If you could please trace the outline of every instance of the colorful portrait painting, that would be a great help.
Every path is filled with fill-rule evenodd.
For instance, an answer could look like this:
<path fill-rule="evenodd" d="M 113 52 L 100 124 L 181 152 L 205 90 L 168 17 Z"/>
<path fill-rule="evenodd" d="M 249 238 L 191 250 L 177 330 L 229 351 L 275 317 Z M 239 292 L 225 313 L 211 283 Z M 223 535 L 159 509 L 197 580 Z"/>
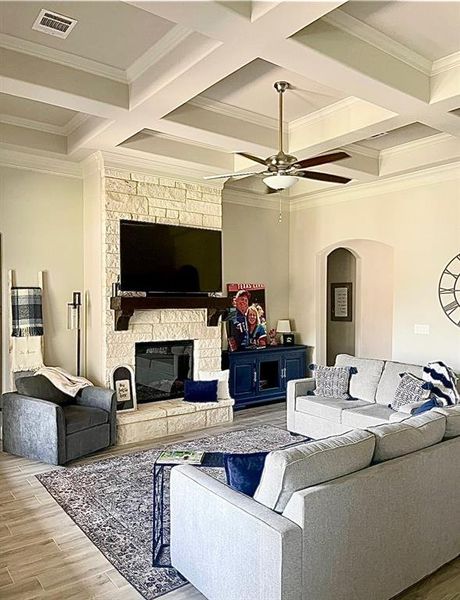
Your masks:
<path fill-rule="evenodd" d="M 227 329 L 229 348 L 232 351 L 265 347 L 267 343 L 266 312 L 265 299 L 265 284 L 227 283 L 227 290 L 228 296 L 231 301 L 231 307 L 227 321 Z"/>

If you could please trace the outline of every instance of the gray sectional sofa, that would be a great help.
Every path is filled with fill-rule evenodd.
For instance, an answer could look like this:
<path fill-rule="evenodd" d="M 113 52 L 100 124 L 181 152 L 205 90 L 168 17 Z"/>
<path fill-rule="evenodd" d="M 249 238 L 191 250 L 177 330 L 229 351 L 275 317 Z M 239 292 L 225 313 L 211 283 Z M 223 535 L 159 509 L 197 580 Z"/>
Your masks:
<path fill-rule="evenodd" d="M 241 494 L 201 470 L 189 465 L 173 468 L 171 476 L 171 563 L 210 600 L 388 600 L 460 554 L 460 520 L 458 516 L 460 497 L 460 405 L 446 409 L 437 409 L 399 423 L 383 424 L 272 452 L 267 456 L 261 481 L 253 499 Z M 316 418 L 334 423 L 328 412 Z M 373 375 L 374 381 L 380 380 L 376 370 Z M 383 381 L 390 387 L 389 375 Z"/>
<path fill-rule="evenodd" d="M 355 366 L 358 372 L 350 378 L 350 395 L 357 400 L 342 400 L 306 394 L 315 390 L 315 379 L 311 378 L 288 381 L 287 396 L 287 430 L 318 439 L 347 432 L 355 428 L 364 428 L 390 422 L 395 422 L 408 418 L 407 414 L 399 413 L 388 407 L 394 397 L 395 391 L 400 381 L 399 373 L 407 372 L 421 378 L 423 366 L 373 359 L 361 359 L 344 353 L 336 356 L 336 366 Z"/>

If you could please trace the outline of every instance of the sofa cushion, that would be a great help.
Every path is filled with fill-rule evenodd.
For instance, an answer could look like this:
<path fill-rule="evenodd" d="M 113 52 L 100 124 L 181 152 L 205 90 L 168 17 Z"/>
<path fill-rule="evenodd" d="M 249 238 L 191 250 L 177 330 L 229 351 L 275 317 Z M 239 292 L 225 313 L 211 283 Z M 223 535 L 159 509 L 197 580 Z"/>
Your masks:
<path fill-rule="evenodd" d="M 390 404 L 394 410 L 398 410 L 405 405 L 427 400 L 429 398 L 432 385 L 426 382 L 410 373 L 402 373 L 400 376 L 400 381 L 398 386 L 395 391 L 394 397 Z"/>
<path fill-rule="evenodd" d="M 422 377 L 423 366 L 407 364 L 390 361 L 386 361 L 378 386 L 375 399 L 377 403 L 387 406 L 392 403 L 397 388 L 401 380 L 400 373 L 410 373 L 420 378 Z"/>
<path fill-rule="evenodd" d="M 390 408 L 374 403 L 361 407 L 342 412 L 342 424 L 345 425 L 350 426 L 350 428 L 365 428 L 378 425 L 389 422 L 391 415 L 395 412 Z"/>
<path fill-rule="evenodd" d="M 55 387 L 53 383 L 48 378 L 40 374 L 38 375 L 18 378 L 16 381 L 16 388 L 19 394 L 44 400 L 60 405 L 65 405 L 74 402 L 74 398 Z"/>
<path fill-rule="evenodd" d="M 335 398 L 340 399 L 350 399 L 349 389 L 350 379 L 356 371 L 353 367 L 339 367 L 317 366 L 315 372 L 315 378 L 316 386 L 313 393 L 318 396 Z"/>
<path fill-rule="evenodd" d="M 409 418 L 399 423 L 390 423 L 366 429 L 375 435 L 376 441 L 373 463 L 378 463 L 411 453 L 433 445 L 441 441 L 445 435 L 446 427 L 446 416 L 431 411 L 419 416 Z"/>
<path fill-rule="evenodd" d="M 268 452 L 256 452 L 254 453 L 241 454 L 237 453 L 224 453 L 223 458 L 224 466 L 228 485 L 237 491 L 252 497 L 259 484 Z"/>
<path fill-rule="evenodd" d="M 349 366 L 357 368 L 357 373 L 351 378 L 349 390 L 351 396 L 357 399 L 364 400 L 368 402 L 375 402 L 375 396 L 380 377 L 384 366 L 384 361 L 373 359 L 365 359 L 359 358 L 346 354 L 338 354 L 335 362 L 336 366 Z"/>
<path fill-rule="evenodd" d="M 101 409 L 83 406 L 73 405 L 63 407 L 67 434 L 71 434 L 99 425 L 108 423 L 109 419 L 109 413 Z"/>
<path fill-rule="evenodd" d="M 330 420 L 338 423 L 342 423 L 342 411 L 367 405 L 367 403 L 361 400 L 342 400 L 334 398 L 330 398 L 319 396 L 300 396 L 296 398 L 296 410 L 300 412 Z"/>
<path fill-rule="evenodd" d="M 369 466 L 373 455 L 375 444 L 375 437 L 367 431 L 357 430 L 340 435 L 313 442 L 304 443 L 291 447 L 271 452 L 267 455 L 260 483 L 254 495 L 254 499 L 266 506 L 278 512 L 282 512 L 294 492 L 315 485 L 355 472 Z"/>
<path fill-rule="evenodd" d="M 217 401 L 218 379 L 212 380 L 197 381 L 189 379 L 186 379 L 184 383 L 184 401 L 189 402 L 201 402 L 205 403 Z"/>
<path fill-rule="evenodd" d="M 216 380 L 218 381 L 217 396 L 217 400 L 226 400 L 231 399 L 229 388 L 229 370 L 209 371 L 199 371 L 199 381 L 205 381 Z"/>
<path fill-rule="evenodd" d="M 441 414 L 446 417 L 446 430 L 444 435 L 444 439 L 449 439 L 460 436 L 460 405 L 454 405 L 456 406 L 442 407 L 433 409 L 433 412 Z"/>

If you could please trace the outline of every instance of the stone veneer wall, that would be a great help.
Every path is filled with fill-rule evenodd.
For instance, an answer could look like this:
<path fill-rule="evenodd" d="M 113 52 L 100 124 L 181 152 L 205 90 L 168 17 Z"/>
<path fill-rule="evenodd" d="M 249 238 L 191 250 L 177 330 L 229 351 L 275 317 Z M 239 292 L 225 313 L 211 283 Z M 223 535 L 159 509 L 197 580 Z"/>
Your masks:
<path fill-rule="evenodd" d="M 135 312 L 130 321 L 129 331 L 114 331 L 114 316 L 110 308 L 111 284 L 116 281 L 119 273 L 119 219 L 128 219 L 176 225 L 194 226 L 209 229 L 222 229 L 222 201 L 220 188 L 123 170 L 104 168 L 102 233 L 104 237 L 103 268 L 105 272 L 103 290 L 105 298 L 105 313 L 103 339 L 105 339 L 105 372 L 108 385 L 111 369 L 120 364 L 134 365 L 134 346 L 136 342 L 194 339 L 194 371 L 221 369 L 221 327 L 206 327 L 206 310 L 152 310 Z"/>

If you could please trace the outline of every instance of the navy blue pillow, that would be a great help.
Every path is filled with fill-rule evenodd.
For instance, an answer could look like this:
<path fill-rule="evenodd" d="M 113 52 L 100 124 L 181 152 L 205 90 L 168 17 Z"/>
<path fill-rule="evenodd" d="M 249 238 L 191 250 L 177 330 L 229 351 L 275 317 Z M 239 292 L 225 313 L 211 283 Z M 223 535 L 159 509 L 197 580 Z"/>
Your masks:
<path fill-rule="evenodd" d="M 423 413 L 432 409 L 441 406 L 435 398 L 431 398 L 425 402 L 411 413 L 412 417 Z"/>
<path fill-rule="evenodd" d="M 184 400 L 190 402 L 217 402 L 217 396 L 218 380 L 202 381 L 197 381 L 186 379 L 184 385 Z"/>
<path fill-rule="evenodd" d="M 252 497 L 258 487 L 268 452 L 254 452 L 256 453 L 238 454 L 224 454 L 223 459 L 228 485 L 237 491 Z"/>

